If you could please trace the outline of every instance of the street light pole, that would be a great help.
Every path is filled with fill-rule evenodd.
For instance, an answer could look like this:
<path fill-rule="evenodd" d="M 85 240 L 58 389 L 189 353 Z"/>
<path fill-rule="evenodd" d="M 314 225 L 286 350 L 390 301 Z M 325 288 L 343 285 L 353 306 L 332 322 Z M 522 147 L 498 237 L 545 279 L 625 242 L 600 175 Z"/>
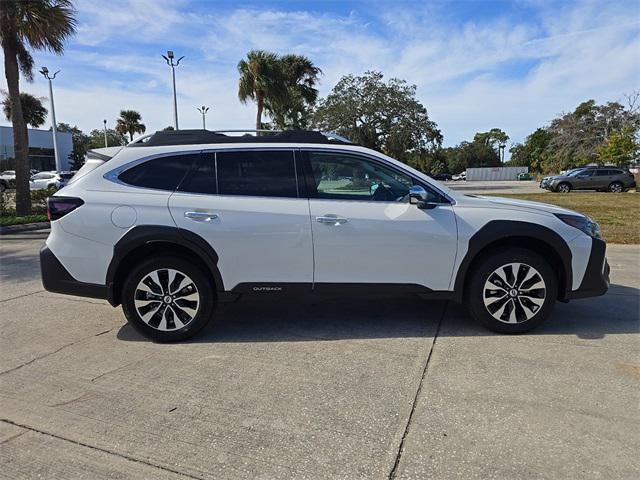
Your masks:
<path fill-rule="evenodd" d="M 50 101 L 51 106 L 52 128 L 54 151 L 55 165 L 58 172 L 62 170 L 58 151 L 57 138 L 57 126 L 56 122 L 54 102 L 52 85 L 52 81 L 60 71 L 56 71 L 53 75 L 49 75 L 48 67 L 41 67 L 40 73 L 48 80 Z"/>
<path fill-rule="evenodd" d="M 167 64 L 171 67 L 172 73 L 173 96 L 174 112 L 174 126 L 175 130 L 178 130 L 178 123 L 177 100 L 176 90 L 175 71 L 175 67 L 177 67 L 184 56 L 180 57 L 174 65 L 173 61 L 174 57 L 174 51 L 167 51 L 167 55 L 161 55 L 166 60 Z"/>
<path fill-rule="evenodd" d="M 107 130 L 107 120 L 105 119 L 103 120 L 104 128 L 104 136 L 105 148 L 108 147 Z"/>
<path fill-rule="evenodd" d="M 205 117 L 206 113 L 208 112 L 210 108 L 205 106 L 201 106 L 203 107 L 197 107 L 197 109 L 202 115 L 202 126 L 203 130 L 206 130 L 206 126 Z"/>

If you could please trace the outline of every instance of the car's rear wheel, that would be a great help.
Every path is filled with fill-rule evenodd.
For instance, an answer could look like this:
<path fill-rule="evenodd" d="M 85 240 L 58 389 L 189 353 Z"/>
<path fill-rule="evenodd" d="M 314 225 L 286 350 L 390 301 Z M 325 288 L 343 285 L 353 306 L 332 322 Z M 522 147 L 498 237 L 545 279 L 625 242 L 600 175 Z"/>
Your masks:
<path fill-rule="evenodd" d="M 569 193 L 571 190 L 571 186 L 569 183 L 563 182 L 558 185 L 556 190 L 560 193 Z"/>
<path fill-rule="evenodd" d="M 206 325 L 212 317 L 216 302 L 214 285 L 202 270 L 186 259 L 173 256 L 162 256 L 142 262 L 131 271 L 123 286 L 122 295 L 122 306 L 126 317 L 133 327 L 147 337 L 155 341 L 164 342 L 184 340 L 194 335 Z"/>
<path fill-rule="evenodd" d="M 475 319 L 491 330 L 502 333 L 524 333 L 538 326 L 546 320 L 551 313 L 557 297 L 557 279 L 555 271 L 543 257 L 530 250 L 512 247 L 502 251 L 494 251 L 473 268 L 466 292 L 466 303 L 471 314 Z"/>
<path fill-rule="evenodd" d="M 621 182 L 614 182 L 610 184 L 608 188 L 608 191 L 614 193 L 619 193 L 623 192 L 624 188 Z"/>

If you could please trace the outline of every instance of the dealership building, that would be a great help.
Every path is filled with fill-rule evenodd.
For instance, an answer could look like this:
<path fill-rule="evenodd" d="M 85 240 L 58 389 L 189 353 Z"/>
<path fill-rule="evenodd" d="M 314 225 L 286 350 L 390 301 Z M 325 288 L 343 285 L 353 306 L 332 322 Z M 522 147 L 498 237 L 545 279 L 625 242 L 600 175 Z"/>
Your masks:
<path fill-rule="evenodd" d="M 32 129 L 28 129 L 29 152 L 30 168 L 40 171 L 52 171 L 56 170 L 53 142 L 53 135 L 50 130 Z M 13 128 L 6 126 L 0 126 L 0 171 L 9 170 L 15 170 L 15 159 L 13 139 Z M 72 134 L 67 132 L 57 132 L 57 142 L 58 150 L 62 171 L 69 170 L 69 156 L 73 149 L 72 138 Z"/>

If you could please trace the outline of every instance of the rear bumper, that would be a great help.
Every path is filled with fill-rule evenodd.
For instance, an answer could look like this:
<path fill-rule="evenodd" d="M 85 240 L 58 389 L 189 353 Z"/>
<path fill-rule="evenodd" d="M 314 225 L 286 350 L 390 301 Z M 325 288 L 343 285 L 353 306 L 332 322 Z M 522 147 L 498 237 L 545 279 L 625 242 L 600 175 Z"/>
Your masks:
<path fill-rule="evenodd" d="M 45 245 L 40 251 L 40 261 L 42 281 L 44 287 L 47 291 L 71 295 L 102 299 L 109 299 L 109 292 L 107 286 L 82 282 L 75 279 L 66 269 L 51 250 Z"/>
<path fill-rule="evenodd" d="M 567 293 L 564 300 L 592 297 L 604 295 L 608 290 L 610 282 L 609 273 L 610 275 L 610 268 L 606 258 L 606 242 L 594 238 L 592 241 L 592 246 L 590 255 L 586 270 L 582 281 L 578 289 Z"/>

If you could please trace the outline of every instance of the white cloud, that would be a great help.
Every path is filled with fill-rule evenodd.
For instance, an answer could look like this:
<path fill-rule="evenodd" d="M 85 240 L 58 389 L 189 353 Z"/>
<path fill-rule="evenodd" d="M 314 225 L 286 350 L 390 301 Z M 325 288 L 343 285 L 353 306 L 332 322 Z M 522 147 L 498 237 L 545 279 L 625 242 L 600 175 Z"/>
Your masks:
<path fill-rule="evenodd" d="M 177 71 L 181 128 L 200 127 L 200 118 L 195 105 L 212 105 L 207 124 L 213 128 L 252 127 L 255 110 L 237 101 L 237 62 L 251 48 L 306 54 L 324 71 L 320 91 L 325 95 L 342 75 L 375 69 L 418 85 L 418 95 L 443 131 L 447 145 L 471 138 L 475 132 L 495 127 L 503 128 L 517 141 L 559 113 L 573 109 L 580 102 L 592 97 L 600 102 L 614 100 L 640 86 L 640 25 L 635 4 L 579 3 L 558 5 L 553 3 L 527 4 L 536 12 L 524 21 L 506 14 L 492 20 L 458 19 L 454 24 L 444 12 L 447 5 L 408 6 L 376 3 L 374 11 L 363 4 L 347 15 L 305 10 L 303 2 L 298 10 L 242 8 L 211 12 L 190 10 L 186 1 L 154 0 L 113 0 L 109 8 L 84 0 L 78 4 L 81 22 L 79 33 L 63 58 L 38 53 L 36 61 L 60 65 L 63 71 L 55 86 L 57 111 L 60 121 L 77 124 L 85 130 L 100 127 L 103 117 L 113 122 L 121 108 L 138 108 L 150 131 L 172 124 L 170 72 L 159 55 L 170 47 L 187 56 Z M 46 96 L 45 82 L 40 79 L 23 89 Z"/>

